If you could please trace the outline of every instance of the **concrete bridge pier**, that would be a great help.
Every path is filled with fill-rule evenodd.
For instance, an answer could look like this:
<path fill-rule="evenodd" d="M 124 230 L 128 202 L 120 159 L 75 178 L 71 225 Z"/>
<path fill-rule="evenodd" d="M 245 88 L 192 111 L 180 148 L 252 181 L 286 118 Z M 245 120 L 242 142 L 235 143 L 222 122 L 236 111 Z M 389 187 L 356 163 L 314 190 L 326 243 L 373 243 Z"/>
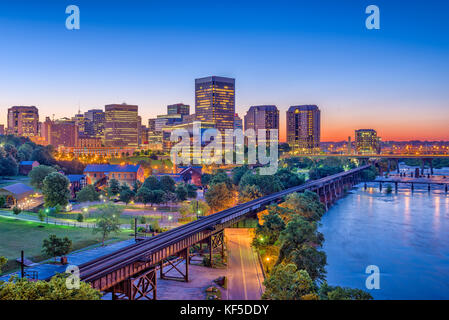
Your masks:
<path fill-rule="evenodd" d="M 448 184 L 446 184 L 445 187 L 445 193 L 448 193 Z"/>
<path fill-rule="evenodd" d="M 380 182 L 379 185 L 379 191 L 382 192 L 382 182 Z"/>
<path fill-rule="evenodd" d="M 398 182 L 395 182 L 395 193 L 398 193 Z"/>

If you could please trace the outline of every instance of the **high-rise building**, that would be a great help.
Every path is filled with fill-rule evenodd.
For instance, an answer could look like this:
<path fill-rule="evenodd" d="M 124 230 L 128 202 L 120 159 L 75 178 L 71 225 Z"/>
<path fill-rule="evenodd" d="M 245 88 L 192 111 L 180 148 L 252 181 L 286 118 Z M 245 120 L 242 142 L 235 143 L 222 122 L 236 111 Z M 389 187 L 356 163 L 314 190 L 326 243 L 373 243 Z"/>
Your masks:
<path fill-rule="evenodd" d="M 355 131 L 355 146 L 357 154 L 379 154 L 381 150 L 380 139 L 377 135 L 376 131 L 372 129 L 360 129 Z"/>
<path fill-rule="evenodd" d="M 79 131 L 78 126 L 75 121 L 67 118 L 52 121 L 48 116 L 43 124 L 43 132 L 46 142 L 56 148 L 61 147 L 76 147 L 78 144 Z"/>
<path fill-rule="evenodd" d="M 190 113 L 190 106 L 182 103 L 177 103 L 179 104 L 168 105 L 167 108 L 167 114 L 169 115 L 174 114 L 189 115 Z"/>
<path fill-rule="evenodd" d="M 39 118 L 38 109 L 34 106 L 14 106 L 8 109 L 8 134 L 11 134 L 19 136 L 30 137 L 38 136 L 38 128 Z"/>
<path fill-rule="evenodd" d="M 243 122 L 241 118 L 239 117 L 238 113 L 235 113 L 234 120 L 234 129 L 238 129 L 243 130 Z"/>
<path fill-rule="evenodd" d="M 222 77 L 211 76 L 209 77 L 201 78 L 195 80 L 195 112 L 197 121 L 213 122 L 216 128 L 224 135 L 225 129 L 234 129 L 235 101 L 235 79 Z"/>
<path fill-rule="evenodd" d="M 122 104 L 113 104 L 105 106 L 105 146 L 110 147 L 138 148 L 140 123 L 138 115 L 138 105 L 129 105 L 124 103 Z"/>
<path fill-rule="evenodd" d="M 4 135 L 5 133 L 5 129 L 3 124 L 0 124 L 0 135 Z"/>
<path fill-rule="evenodd" d="M 86 120 L 85 127 L 85 134 L 92 137 L 103 138 L 104 138 L 105 122 L 105 113 L 103 110 L 99 109 L 91 109 L 84 113 L 84 116 L 87 121 Z"/>
<path fill-rule="evenodd" d="M 78 127 L 79 133 L 79 135 L 85 135 L 86 124 L 89 120 L 84 117 L 86 116 L 79 111 L 72 119 Z"/>
<path fill-rule="evenodd" d="M 253 129 L 258 137 L 258 141 L 270 141 L 270 129 L 279 130 L 279 111 L 275 105 L 262 105 L 260 106 L 251 106 L 244 118 L 245 130 Z M 259 130 L 265 130 L 265 137 L 259 137 L 258 134 Z M 279 133 L 278 136 L 279 139 Z"/>
<path fill-rule="evenodd" d="M 312 153 L 319 152 L 320 148 L 320 111 L 317 105 L 302 105 L 298 106 L 291 106 L 286 113 L 287 131 L 287 142 L 295 153 Z"/>

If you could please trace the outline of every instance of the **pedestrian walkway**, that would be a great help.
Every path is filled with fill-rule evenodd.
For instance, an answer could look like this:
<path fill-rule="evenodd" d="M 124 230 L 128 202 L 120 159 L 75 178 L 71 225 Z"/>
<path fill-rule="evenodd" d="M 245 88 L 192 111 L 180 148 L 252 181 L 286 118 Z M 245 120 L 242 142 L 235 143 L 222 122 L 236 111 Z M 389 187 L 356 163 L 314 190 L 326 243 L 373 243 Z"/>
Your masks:
<path fill-rule="evenodd" d="M 68 265 L 75 265 L 77 266 L 108 254 L 135 243 L 135 239 L 131 239 L 118 242 L 108 245 L 104 247 L 100 246 L 92 246 L 90 249 L 86 248 L 75 251 L 67 255 L 68 263 L 67 265 L 62 265 L 50 264 L 48 259 L 45 264 L 45 262 L 29 268 L 25 269 L 26 273 L 38 272 L 37 273 L 39 280 L 43 280 L 53 276 L 58 273 L 62 273 L 66 271 Z M 7 281 L 11 276 L 15 274 L 20 276 L 20 272 L 16 272 L 10 274 L 4 275 L 0 277 L 0 281 Z"/>
<path fill-rule="evenodd" d="M 45 217 L 44 221 L 41 221 L 38 216 L 32 215 L 22 211 L 19 215 L 15 215 L 12 211 L 5 211 L 1 210 L 0 213 L 0 217 L 2 217 L 19 220 L 33 222 L 56 225 L 76 227 L 89 228 L 95 228 L 95 223 L 80 222 L 61 219 L 50 217 Z"/>

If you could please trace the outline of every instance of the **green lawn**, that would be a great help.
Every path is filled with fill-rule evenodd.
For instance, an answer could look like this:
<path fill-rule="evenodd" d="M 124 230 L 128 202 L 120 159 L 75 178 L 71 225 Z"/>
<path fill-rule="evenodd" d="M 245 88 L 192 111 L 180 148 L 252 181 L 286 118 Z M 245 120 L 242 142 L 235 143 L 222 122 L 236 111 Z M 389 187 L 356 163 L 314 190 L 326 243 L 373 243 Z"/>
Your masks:
<path fill-rule="evenodd" d="M 47 257 L 43 257 L 41 251 L 43 240 L 47 238 L 51 233 L 61 237 L 67 236 L 73 243 L 72 250 L 77 250 L 92 245 L 96 244 L 101 242 L 100 234 L 94 234 L 92 229 L 61 226 L 50 225 L 4 218 L 0 217 L 0 256 L 4 256 L 10 260 L 4 271 L 12 270 L 18 267 L 18 264 L 12 261 L 20 257 L 21 250 L 24 250 L 26 258 L 30 258 L 35 262 L 44 260 Z M 110 239 L 119 240 L 130 239 L 130 231 L 122 231 L 121 233 L 111 235 Z"/>

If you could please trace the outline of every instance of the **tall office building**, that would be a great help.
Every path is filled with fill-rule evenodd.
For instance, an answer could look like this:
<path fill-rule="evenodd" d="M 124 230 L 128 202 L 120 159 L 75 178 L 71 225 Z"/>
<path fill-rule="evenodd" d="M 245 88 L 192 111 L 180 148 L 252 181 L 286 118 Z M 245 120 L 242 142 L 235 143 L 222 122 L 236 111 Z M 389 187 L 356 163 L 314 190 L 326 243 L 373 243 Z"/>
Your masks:
<path fill-rule="evenodd" d="M 239 117 L 238 113 L 235 113 L 234 120 L 234 129 L 238 129 L 243 130 L 243 122 L 241 118 Z"/>
<path fill-rule="evenodd" d="M 65 118 L 53 121 L 48 117 L 47 117 L 45 122 L 42 124 L 43 128 L 43 136 L 46 142 L 56 148 L 61 146 L 66 147 L 74 147 L 78 146 L 79 130 L 78 126 L 75 121 L 67 118 Z"/>
<path fill-rule="evenodd" d="M 104 138 L 105 122 L 105 113 L 103 110 L 99 109 L 91 109 L 84 113 L 84 116 L 86 120 L 85 127 L 85 133 L 89 136 L 91 137 Z"/>
<path fill-rule="evenodd" d="M 320 148 L 320 111 L 317 105 L 301 105 L 299 106 L 291 106 L 286 113 L 287 129 L 287 142 L 293 150 L 294 152 L 301 153 L 312 153 L 319 152 Z"/>
<path fill-rule="evenodd" d="M 274 129 L 279 130 L 279 111 L 275 105 L 262 105 L 260 106 L 251 106 L 247 112 L 244 118 L 245 130 L 252 129 L 255 131 L 256 135 L 258 135 L 259 130 L 265 130 L 266 136 L 264 137 L 258 137 L 258 141 L 270 141 L 270 134 L 269 130 Z M 278 136 L 279 139 L 279 133 Z"/>
<path fill-rule="evenodd" d="M 218 130 L 223 134 L 225 129 L 234 129 L 235 101 L 235 79 L 222 77 L 211 76 L 209 77 L 201 78 L 195 80 L 195 112 L 197 121 L 213 122 Z"/>
<path fill-rule="evenodd" d="M 174 114 L 189 115 L 190 113 L 190 106 L 182 103 L 177 103 L 179 104 L 168 105 L 167 108 L 167 114 L 170 115 Z"/>
<path fill-rule="evenodd" d="M 72 119 L 78 127 L 79 133 L 79 135 L 85 135 L 86 133 L 86 124 L 89 120 L 84 117 L 86 116 L 79 111 Z"/>
<path fill-rule="evenodd" d="M 355 131 L 355 146 L 357 154 L 379 154 L 381 150 L 380 139 L 377 135 L 376 131 L 372 129 L 360 129 Z"/>
<path fill-rule="evenodd" d="M 124 103 L 122 104 L 113 104 L 105 106 L 105 143 L 106 147 L 138 148 L 140 123 L 138 115 L 138 105 L 129 105 Z"/>
<path fill-rule="evenodd" d="M 8 134 L 12 134 L 18 136 L 31 137 L 38 136 L 39 118 L 38 109 L 34 106 L 14 106 L 8 109 L 8 129 L 7 127 Z"/>

